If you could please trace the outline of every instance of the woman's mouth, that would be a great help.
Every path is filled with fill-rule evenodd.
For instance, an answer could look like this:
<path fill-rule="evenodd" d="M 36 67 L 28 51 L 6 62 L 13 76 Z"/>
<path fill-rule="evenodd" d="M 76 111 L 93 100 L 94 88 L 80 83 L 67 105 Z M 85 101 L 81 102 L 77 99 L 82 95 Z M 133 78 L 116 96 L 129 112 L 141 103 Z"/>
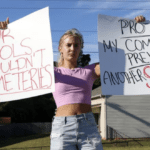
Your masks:
<path fill-rule="evenodd" d="M 75 55 L 72 53 L 68 55 L 73 56 Z"/>

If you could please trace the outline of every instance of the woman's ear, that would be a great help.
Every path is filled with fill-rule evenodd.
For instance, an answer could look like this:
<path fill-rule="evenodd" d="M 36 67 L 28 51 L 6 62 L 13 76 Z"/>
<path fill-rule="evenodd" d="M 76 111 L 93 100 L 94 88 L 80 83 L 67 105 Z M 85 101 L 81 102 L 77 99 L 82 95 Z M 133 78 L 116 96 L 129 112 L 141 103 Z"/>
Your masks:
<path fill-rule="evenodd" d="M 58 47 L 58 49 L 61 53 L 61 47 Z"/>

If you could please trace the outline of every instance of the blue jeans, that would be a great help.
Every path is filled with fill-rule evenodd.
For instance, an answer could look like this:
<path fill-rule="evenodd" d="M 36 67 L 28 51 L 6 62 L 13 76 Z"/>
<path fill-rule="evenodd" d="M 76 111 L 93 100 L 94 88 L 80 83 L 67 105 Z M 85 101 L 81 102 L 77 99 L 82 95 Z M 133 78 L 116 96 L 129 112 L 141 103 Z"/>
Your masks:
<path fill-rule="evenodd" d="M 98 131 L 94 116 L 92 112 L 87 112 L 89 113 L 78 114 L 80 115 L 65 116 L 63 116 L 57 117 L 55 115 L 52 123 L 51 137 L 50 146 L 50 150 L 103 150 L 103 148 L 100 134 Z"/>

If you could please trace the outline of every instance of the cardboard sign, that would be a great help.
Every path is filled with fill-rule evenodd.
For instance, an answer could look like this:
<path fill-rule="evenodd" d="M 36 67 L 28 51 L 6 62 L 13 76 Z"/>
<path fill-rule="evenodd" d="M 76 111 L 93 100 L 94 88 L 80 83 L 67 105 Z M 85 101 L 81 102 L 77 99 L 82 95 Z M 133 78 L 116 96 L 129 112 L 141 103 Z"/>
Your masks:
<path fill-rule="evenodd" d="M 55 81 L 54 77 L 53 58 L 52 42 L 51 35 L 49 15 L 49 8 L 47 7 L 37 11 L 16 21 L 9 24 L 8 29 L 4 30 L 0 30 L 0 102 L 15 100 L 36 96 L 52 92 L 54 92 L 55 86 L 54 81 Z"/>
<path fill-rule="evenodd" d="M 103 15 L 98 15 L 98 42 L 99 50 L 100 66 L 101 72 L 102 94 L 105 95 L 137 95 L 150 94 L 150 24 L 142 23 L 138 23 L 134 20 L 127 19 L 123 18 L 107 16 Z"/>

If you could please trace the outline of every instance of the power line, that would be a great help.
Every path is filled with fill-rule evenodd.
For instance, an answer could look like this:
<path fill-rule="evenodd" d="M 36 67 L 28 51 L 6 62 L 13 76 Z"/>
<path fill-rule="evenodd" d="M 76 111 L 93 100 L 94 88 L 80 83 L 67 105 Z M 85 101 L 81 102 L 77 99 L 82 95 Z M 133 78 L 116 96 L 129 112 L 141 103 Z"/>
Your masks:
<path fill-rule="evenodd" d="M 142 1 L 112 1 L 112 0 L 105 0 L 105 1 L 101 1 L 101 0 L 22 0 L 22 1 L 45 1 L 45 2 L 51 2 L 51 1 L 53 2 L 53 1 L 59 1 L 60 2 L 60 1 L 63 1 L 64 2 L 64 1 L 69 1 L 69 2 L 104 2 L 104 3 L 107 3 L 107 2 L 121 2 L 122 3 L 122 2 L 124 3 L 124 2 L 140 2 L 141 3 L 141 2 L 150 2 L 149 0 L 145 0 L 146 1 L 142 0 Z M 21 0 L 13 0 L 13 1 L 21 1 Z M 12 1 L 12 0 L 11 0 Z"/>
<path fill-rule="evenodd" d="M 84 52 L 83 50 L 83 53 L 100 53 L 98 52 Z M 58 51 L 54 51 L 52 52 L 59 53 Z"/>
<path fill-rule="evenodd" d="M 94 44 L 98 44 L 98 41 L 97 43 L 95 42 L 96 43 L 92 42 L 83 42 L 85 43 Z M 51 42 L 58 43 L 59 43 L 59 41 L 53 41 Z"/>
<path fill-rule="evenodd" d="M 130 9 L 116 8 L 50 8 L 50 10 L 53 9 L 65 9 L 76 10 L 74 9 L 83 10 L 93 9 L 98 10 L 150 10 L 150 9 Z M 43 9 L 41 8 L 18 8 L 4 7 L 0 7 L 0 9 Z"/>
<path fill-rule="evenodd" d="M 68 30 L 52 30 L 50 31 L 59 32 L 66 32 Z M 80 29 L 80 32 L 98 32 L 96 31 L 81 31 Z"/>

